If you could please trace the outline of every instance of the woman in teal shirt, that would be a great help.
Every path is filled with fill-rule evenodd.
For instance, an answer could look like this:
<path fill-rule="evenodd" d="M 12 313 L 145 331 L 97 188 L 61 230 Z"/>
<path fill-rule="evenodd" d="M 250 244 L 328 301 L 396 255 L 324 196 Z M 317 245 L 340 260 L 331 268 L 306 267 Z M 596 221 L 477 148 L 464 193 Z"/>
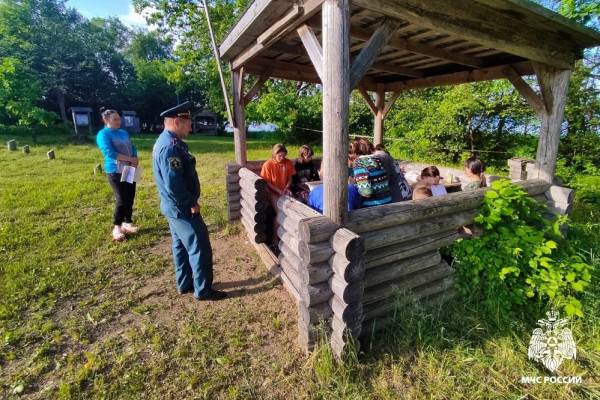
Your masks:
<path fill-rule="evenodd" d="M 138 167 L 137 149 L 132 144 L 127 132 L 121 129 L 121 118 L 116 110 L 107 109 L 101 110 L 102 117 L 105 127 L 97 133 L 96 142 L 104 157 L 104 169 L 107 175 L 109 183 L 115 195 L 115 208 L 113 216 L 113 229 L 112 234 L 113 240 L 120 241 L 124 240 L 126 234 L 134 234 L 139 229 L 133 225 L 132 220 L 133 203 L 135 197 L 136 183 L 121 182 L 121 174 L 125 166 Z"/>

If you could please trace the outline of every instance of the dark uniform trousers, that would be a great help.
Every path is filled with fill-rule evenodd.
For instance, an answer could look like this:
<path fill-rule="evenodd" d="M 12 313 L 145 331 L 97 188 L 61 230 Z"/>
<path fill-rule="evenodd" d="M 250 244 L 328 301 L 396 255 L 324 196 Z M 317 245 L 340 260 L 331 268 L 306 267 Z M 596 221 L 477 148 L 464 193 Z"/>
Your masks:
<path fill-rule="evenodd" d="M 176 280 L 179 291 L 188 291 L 194 289 L 195 296 L 199 297 L 212 287 L 213 277 L 212 250 L 206 225 L 199 213 L 190 217 L 184 216 L 180 218 L 167 218 L 172 236 L 172 248 L 175 267 Z"/>
<path fill-rule="evenodd" d="M 173 241 L 172 246 L 177 286 L 180 292 L 194 291 L 194 297 L 201 297 L 212 291 L 213 274 L 212 251 L 207 228 L 200 214 L 191 214 L 191 207 L 195 206 L 200 196 L 200 185 L 196 170 L 196 160 L 189 152 L 187 145 L 173 134 L 166 130 L 159 137 L 153 149 L 153 173 L 161 199 L 161 211 L 167 218 Z"/>

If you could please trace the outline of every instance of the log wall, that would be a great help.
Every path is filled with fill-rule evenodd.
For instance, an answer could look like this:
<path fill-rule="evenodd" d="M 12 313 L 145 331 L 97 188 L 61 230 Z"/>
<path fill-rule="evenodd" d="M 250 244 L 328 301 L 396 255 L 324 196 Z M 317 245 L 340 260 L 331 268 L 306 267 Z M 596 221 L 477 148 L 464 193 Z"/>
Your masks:
<path fill-rule="evenodd" d="M 236 215 L 236 207 L 239 211 L 237 218 L 239 218 L 246 231 L 251 242 L 255 244 L 266 243 L 268 226 L 271 223 L 268 217 L 269 208 L 268 191 L 266 182 L 256 173 L 248 168 L 244 167 L 238 169 L 237 173 L 228 175 L 238 176 L 238 192 L 237 196 L 228 195 L 228 199 L 234 198 L 238 199 L 228 203 L 229 215 Z M 246 165 L 252 168 L 253 166 L 256 171 L 256 166 L 248 164 Z M 236 169 L 231 166 L 231 170 Z"/>
<path fill-rule="evenodd" d="M 339 227 L 320 214 L 307 206 L 287 196 L 282 196 L 277 203 L 277 216 L 279 225 L 277 233 L 279 238 L 279 262 L 281 270 L 281 278 L 285 287 L 297 304 L 298 312 L 299 345 L 306 352 L 312 351 L 318 339 L 319 331 L 319 326 L 323 326 L 327 334 L 330 329 L 332 313 L 330 302 L 332 291 L 329 282 L 333 273 L 328 261 L 335 251 L 328 240 Z"/>
<path fill-rule="evenodd" d="M 409 292 L 418 299 L 441 298 L 452 294 L 453 270 L 441 257 L 439 249 L 452 243 L 459 237 L 458 229 L 471 223 L 483 198 L 486 188 L 474 191 L 453 193 L 446 196 L 390 204 L 378 207 L 355 210 L 350 213 L 346 228 L 362 237 L 365 253 L 361 257 L 365 271 L 355 272 L 356 276 L 364 275 L 360 280 L 362 287 L 361 305 L 353 304 L 356 316 L 348 321 L 349 330 L 355 337 L 372 335 L 375 330 L 385 326 L 385 321 L 394 315 L 398 293 Z M 520 183 L 530 195 L 543 197 L 551 185 L 541 180 L 531 180 Z"/>
<path fill-rule="evenodd" d="M 298 343 L 305 352 L 312 351 L 319 338 L 320 327 L 324 328 L 335 354 L 340 357 L 352 342 L 361 337 L 368 337 L 388 323 L 396 311 L 398 294 L 405 292 L 422 301 L 438 301 L 446 299 L 453 294 L 453 269 L 440 257 L 440 248 L 450 245 L 460 237 L 459 228 L 472 223 L 487 189 L 457 193 L 415 201 L 409 201 L 351 211 L 346 226 L 342 227 L 307 206 L 287 196 L 282 196 L 277 203 L 277 231 L 279 254 L 276 258 L 264 244 L 266 210 L 269 206 L 266 183 L 257 175 L 263 162 L 255 162 L 243 168 L 230 164 L 227 171 L 230 182 L 229 186 L 237 185 L 239 197 L 232 193 L 228 193 L 229 204 L 235 213 L 237 200 L 240 219 L 251 240 L 273 273 L 279 274 L 284 286 L 296 303 L 298 315 Z M 573 191 L 537 179 L 518 182 L 528 194 L 542 202 L 564 208 L 573 202 Z"/>

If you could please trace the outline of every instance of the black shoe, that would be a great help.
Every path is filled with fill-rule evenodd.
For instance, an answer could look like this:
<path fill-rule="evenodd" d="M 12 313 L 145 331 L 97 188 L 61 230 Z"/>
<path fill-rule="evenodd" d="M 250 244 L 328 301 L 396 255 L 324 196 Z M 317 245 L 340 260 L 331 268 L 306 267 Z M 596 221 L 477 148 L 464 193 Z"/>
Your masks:
<path fill-rule="evenodd" d="M 215 301 L 223 299 L 227 297 L 227 293 L 222 291 L 214 290 L 210 290 L 208 293 L 199 297 L 195 297 L 197 300 L 202 301 Z"/>
<path fill-rule="evenodd" d="M 182 290 L 178 288 L 178 292 L 180 295 L 189 294 L 187 293 L 192 293 L 194 292 L 193 288 L 189 288 L 189 289 Z"/>

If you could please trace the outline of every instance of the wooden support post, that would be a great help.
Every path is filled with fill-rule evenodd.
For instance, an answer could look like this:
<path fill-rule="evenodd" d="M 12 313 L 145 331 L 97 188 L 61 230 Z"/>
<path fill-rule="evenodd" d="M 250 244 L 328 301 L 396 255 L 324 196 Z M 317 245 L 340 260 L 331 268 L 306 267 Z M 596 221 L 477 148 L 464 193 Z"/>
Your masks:
<path fill-rule="evenodd" d="M 247 161 L 246 136 L 245 115 L 245 109 L 243 91 L 243 71 L 239 70 L 232 70 L 233 102 L 233 106 L 234 110 L 233 114 L 235 158 L 237 164 L 244 166 Z"/>
<path fill-rule="evenodd" d="M 536 168 L 540 178 L 548 182 L 552 182 L 555 172 L 560 136 L 560 130 L 563 120 L 565 104 L 566 105 L 568 85 L 572 70 L 561 70 L 547 65 L 536 63 L 532 63 L 540 86 L 544 107 L 540 116 L 540 128 L 539 139 L 536 158 Z"/>
<path fill-rule="evenodd" d="M 385 94 L 385 89 L 383 84 L 377 84 L 377 90 L 375 93 L 375 105 L 377 112 L 374 118 L 374 145 L 383 144 L 384 122 Z"/>
<path fill-rule="evenodd" d="M 325 173 L 324 186 L 324 215 L 328 217 L 334 222 L 341 225 L 347 217 L 347 167 L 346 162 L 348 155 L 348 124 L 350 87 L 349 82 L 350 69 L 349 54 L 350 7 L 349 0 L 326 0 L 322 7 L 323 75 L 322 79 L 323 95 L 323 164 Z"/>

